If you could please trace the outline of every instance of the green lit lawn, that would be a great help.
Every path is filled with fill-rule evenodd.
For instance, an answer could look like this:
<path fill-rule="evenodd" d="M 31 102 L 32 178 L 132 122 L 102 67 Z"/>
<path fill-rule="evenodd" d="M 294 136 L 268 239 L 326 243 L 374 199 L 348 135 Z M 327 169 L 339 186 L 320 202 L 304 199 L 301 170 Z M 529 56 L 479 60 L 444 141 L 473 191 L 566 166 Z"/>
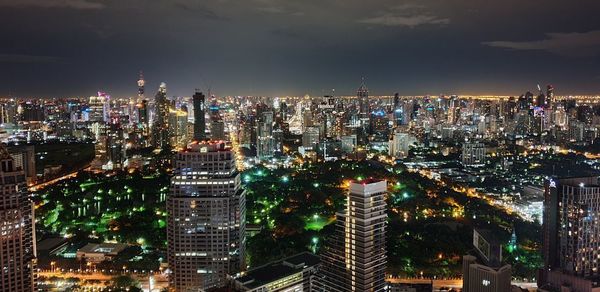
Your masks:
<path fill-rule="evenodd" d="M 317 216 L 319 217 L 311 217 L 305 218 L 305 228 L 306 230 L 319 231 L 336 220 L 335 219 L 334 217 L 328 218 L 321 216 Z"/>

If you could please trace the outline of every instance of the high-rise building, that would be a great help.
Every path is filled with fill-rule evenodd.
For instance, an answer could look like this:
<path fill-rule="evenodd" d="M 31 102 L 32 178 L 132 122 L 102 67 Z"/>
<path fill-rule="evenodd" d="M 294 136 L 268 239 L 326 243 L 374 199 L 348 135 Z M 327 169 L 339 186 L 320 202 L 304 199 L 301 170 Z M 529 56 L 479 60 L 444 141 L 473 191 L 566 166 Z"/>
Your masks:
<path fill-rule="evenodd" d="M 257 141 L 256 145 L 257 153 L 257 157 L 262 160 L 271 158 L 274 154 L 275 147 L 273 135 L 273 111 L 265 111 L 260 114 L 257 120 Z"/>
<path fill-rule="evenodd" d="M 302 135 L 302 145 L 305 149 L 312 150 L 316 150 L 317 146 L 319 142 L 319 128 L 317 127 L 307 127 Z"/>
<path fill-rule="evenodd" d="M 221 120 L 213 120 L 210 127 L 211 135 L 212 140 L 226 140 L 225 133 L 225 125 L 223 121 Z"/>
<path fill-rule="evenodd" d="M 186 111 L 179 109 L 180 110 L 170 109 L 169 116 L 169 135 L 171 139 L 171 145 L 182 147 L 186 146 L 188 142 L 188 138 L 187 134 L 188 130 L 188 114 Z"/>
<path fill-rule="evenodd" d="M 30 101 L 26 101 L 22 106 L 23 111 L 21 116 L 21 120 L 27 122 L 41 122 L 45 120 L 44 113 L 44 109 L 42 105 L 35 102 Z"/>
<path fill-rule="evenodd" d="M 390 139 L 388 149 L 388 154 L 393 157 L 400 159 L 407 157 L 409 153 L 410 147 L 414 145 L 418 141 L 413 135 L 399 131 L 395 131 L 393 135 L 391 141 Z"/>
<path fill-rule="evenodd" d="M 153 146 L 157 148 L 164 148 L 169 145 L 170 141 L 168 126 L 170 104 L 167 98 L 166 93 L 166 85 L 163 81 L 160 86 L 158 91 L 155 97 L 155 118 L 153 122 L 153 127 L 152 131 L 153 137 Z"/>
<path fill-rule="evenodd" d="M 138 81 L 137 79 L 138 92 L 137 97 L 133 99 L 130 103 L 129 111 L 130 119 L 130 123 L 135 126 L 143 122 L 140 116 L 140 109 L 141 105 L 145 98 L 144 96 L 145 90 L 145 81 L 142 73 L 140 70 Z"/>
<path fill-rule="evenodd" d="M 144 128 L 147 128 L 148 126 L 149 121 L 148 112 L 148 101 L 144 99 L 138 105 L 138 113 L 139 123 L 141 123 Z"/>
<path fill-rule="evenodd" d="M 236 168 L 234 153 L 221 142 L 195 142 L 186 149 L 177 153 L 175 158 L 174 175 L 171 181 L 171 191 L 167 201 L 168 217 L 167 221 L 168 257 L 169 266 L 173 273 L 169 276 L 170 286 L 179 292 L 194 291 L 202 291 L 227 284 L 227 275 L 234 275 L 245 268 L 245 193 L 241 186 L 240 175 Z"/>
<path fill-rule="evenodd" d="M 368 179 L 350 183 L 349 191 L 346 202 L 345 211 L 337 213 L 336 231 L 330 243 L 325 248 L 322 254 L 322 277 L 319 281 L 318 291 L 340 292 L 345 291 L 385 291 L 385 272 L 387 260 L 386 253 L 385 233 L 387 216 L 386 211 L 385 195 L 387 191 L 387 181 Z"/>
<path fill-rule="evenodd" d="M 600 263 L 599 243 L 600 233 L 600 226 L 595 218 L 600 214 L 600 184 L 598 184 L 598 176 L 555 179 L 548 179 L 545 185 L 543 229 L 543 251 L 544 265 L 538 278 L 538 286 L 559 289 L 565 285 L 580 286 L 592 286 L 592 278 L 597 278 L 600 274 L 598 267 Z M 589 291 L 583 288 L 570 291 Z"/>
<path fill-rule="evenodd" d="M 206 106 L 205 95 L 201 92 L 197 92 L 193 95 L 194 127 L 194 140 L 201 141 L 205 139 L 206 137 L 205 133 L 206 129 L 206 125 L 205 116 Z"/>
<path fill-rule="evenodd" d="M 348 136 L 343 136 L 340 138 L 341 142 L 341 146 L 342 152 L 346 153 L 350 153 L 354 151 L 357 145 L 357 139 L 356 135 L 346 135 Z"/>
<path fill-rule="evenodd" d="M 474 230 L 473 235 L 473 242 L 475 255 L 467 255 L 463 256 L 463 292 L 500 292 L 511 291 L 511 266 L 507 264 L 502 264 L 502 246 L 489 230 Z"/>
<path fill-rule="evenodd" d="M 484 164 L 485 160 L 486 150 L 485 144 L 478 142 L 466 142 L 468 143 L 463 143 L 462 148 L 462 163 L 465 165 L 479 165 Z"/>
<path fill-rule="evenodd" d="M 0 145 L 0 178 L 1 182 L 0 195 L 0 222 L 2 229 L 0 236 L 0 278 L 0 291 L 36 291 L 35 271 L 36 267 L 35 237 L 34 226 L 34 210 L 30 199 L 27 194 L 25 174 L 22 169 L 16 167 L 12 158 L 4 146 Z"/>
<path fill-rule="evenodd" d="M 89 116 L 88 120 L 91 122 L 96 122 L 103 123 L 108 122 L 109 118 L 110 108 L 110 96 L 103 92 L 98 92 L 98 96 L 91 96 L 89 99 L 89 108 L 88 112 Z"/>
<path fill-rule="evenodd" d="M 144 98 L 145 90 L 145 82 L 144 77 L 142 72 L 140 70 L 139 78 L 137 82 L 138 88 L 138 102 L 141 102 L 145 97 Z"/>
<path fill-rule="evenodd" d="M 553 105 L 555 102 L 554 93 L 554 89 L 553 85 L 547 85 L 546 97 L 547 97 L 549 106 L 550 105 Z"/>
<path fill-rule="evenodd" d="M 122 168 L 124 163 L 126 159 L 126 155 L 124 142 L 123 135 L 123 130 L 121 126 L 118 122 L 110 122 L 107 127 L 105 148 L 106 157 L 110 169 L 118 169 Z"/>
<path fill-rule="evenodd" d="M 35 163 L 35 149 L 33 145 L 16 145 L 12 146 L 8 146 L 7 149 L 13 159 L 15 167 L 24 171 L 26 178 L 27 184 L 31 185 L 35 183 L 37 178 Z"/>
<path fill-rule="evenodd" d="M 363 119 L 367 119 L 368 121 L 370 111 L 370 107 L 368 97 L 368 90 L 365 84 L 363 79 L 361 84 L 357 91 L 357 97 L 359 105 L 359 114 L 362 120 Z"/>
<path fill-rule="evenodd" d="M 16 118 L 17 112 L 17 105 L 16 100 L 12 99 L 7 102 L 0 104 L 0 124 L 14 123 Z"/>

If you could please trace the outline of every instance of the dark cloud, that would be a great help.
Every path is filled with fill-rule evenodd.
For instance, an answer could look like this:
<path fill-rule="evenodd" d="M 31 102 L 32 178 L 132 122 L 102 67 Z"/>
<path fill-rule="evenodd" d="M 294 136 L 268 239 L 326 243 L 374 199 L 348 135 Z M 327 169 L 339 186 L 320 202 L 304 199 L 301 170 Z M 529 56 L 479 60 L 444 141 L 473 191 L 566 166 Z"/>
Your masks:
<path fill-rule="evenodd" d="M 105 5 L 99 1 L 81 0 L 15 0 L 0 0 L 0 6 L 13 7 L 28 7 L 51 8 L 60 8 L 83 9 L 104 9 Z"/>
<path fill-rule="evenodd" d="M 257 7 L 257 10 L 262 12 L 273 13 L 277 14 L 280 13 L 285 13 L 286 11 L 284 8 L 275 6 L 267 6 L 265 7 Z"/>
<path fill-rule="evenodd" d="M 0 63 L 51 63 L 60 62 L 62 59 L 58 57 L 48 56 L 25 55 L 17 54 L 0 54 Z"/>
<path fill-rule="evenodd" d="M 15 1 L 0 0 L 0 33 L 2 40 L 0 80 L 0 96 L 8 93 L 31 96 L 87 95 L 99 90 L 110 92 L 114 96 L 135 95 L 137 74 L 143 69 L 150 93 L 163 81 L 169 83 L 169 95 L 188 95 L 197 87 L 207 83 L 216 94 L 290 95 L 321 94 L 335 87 L 338 94 L 354 94 L 362 76 L 368 77 L 369 88 L 375 94 L 398 92 L 405 94 L 444 93 L 457 92 L 475 94 L 480 93 L 519 94 L 542 82 L 554 83 L 558 93 L 600 93 L 600 85 L 594 77 L 599 75 L 598 40 L 600 0 L 581 0 L 576 4 L 555 0 L 516 0 L 494 1 L 468 0 L 335 0 L 24 0 Z"/>
<path fill-rule="evenodd" d="M 218 15 L 216 12 L 197 2 L 193 2 L 182 0 L 173 1 L 174 6 L 182 10 L 187 12 L 192 13 L 197 17 L 201 17 L 206 19 L 217 20 L 227 20 L 227 18 L 221 15 Z"/>
<path fill-rule="evenodd" d="M 499 41 L 483 42 L 484 45 L 515 50 L 536 50 L 545 51 L 559 55 L 572 56 L 591 56 L 600 54 L 600 30 L 581 33 L 577 32 L 567 33 L 547 33 L 546 38 L 542 40 L 526 41 Z"/>
<path fill-rule="evenodd" d="M 436 16 L 430 15 L 414 15 L 406 16 L 390 14 L 385 14 L 378 16 L 359 20 L 358 22 L 366 24 L 371 24 L 387 26 L 404 26 L 413 28 L 414 27 L 422 25 L 444 25 L 450 23 L 450 19 L 446 18 L 440 18 Z"/>
<path fill-rule="evenodd" d="M 406 3 L 390 7 L 390 11 L 381 13 L 379 15 L 358 20 L 359 23 L 388 26 L 401 26 L 413 28 L 422 25 L 445 25 L 450 23 L 450 19 L 436 16 L 427 11 L 425 5 L 413 3 Z"/>

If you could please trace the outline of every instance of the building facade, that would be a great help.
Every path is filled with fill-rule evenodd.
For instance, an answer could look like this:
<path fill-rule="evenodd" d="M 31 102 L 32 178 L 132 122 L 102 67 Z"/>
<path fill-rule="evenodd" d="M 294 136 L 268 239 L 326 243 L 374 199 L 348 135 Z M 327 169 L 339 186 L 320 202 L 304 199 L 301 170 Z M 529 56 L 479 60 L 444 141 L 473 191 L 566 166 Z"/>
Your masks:
<path fill-rule="evenodd" d="M 485 160 L 486 150 L 485 144 L 477 142 L 473 142 L 469 143 L 463 143 L 462 150 L 462 161 L 463 165 L 468 165 L 468 166 L 484 164 Z"/>
<path fill-rule="evenodd" d="M 387 260 L 385 243 L 386 215 L 386 205 L 384 197 L 387 191 L 387 182 L 383 180 L 365 180 L 351 183 L 345 210 L 337 214 L 336 230 L 330 244 L 326 246 L 322 256 L 322 274 L 317 291 L 385 291 L 385 272 Z"/>
<path fill-rule="evenodd" d="M 193 97 L 194 124 L 193 139 L 197 141 L 203 141 L 206 137 L 205 133 L 206 123 L 205 118 L 206 104 L 205 95 L 201 92 L 196 92 Z"/>
<path fill-rule="evenodd" d="M 511 291 L 512 265 L 504 264 L 502 258 L 502 245 L 492 233 L 488 230 L 479 230 L 475 229 L 473 233 L 473 237 L 474 255 L 467 255 L 463 256 L 463 292 L 498 292 Z"/>
<path fill-rule="evenodd" d="M 2 231 L 0 235 L 0 277 L 0 291 L 36 291 L 36 280 L 35 276 L 36 262 L 34 219 L 34 211 L 32 203 L 27 193 L 25 174 L 22 169 L 16 167 L 12 158 L 4 146 L 0 145 L 0 223 Z"/>
<path fill-rule="evenodd" d="M 593 282 L 586 280 L 597 278 L 600 274 L 598 268 L 600 264 L 600 228 L 598 221 L 600 214 L 600 185 L 596 176 L 590 177 L 576 177 L 572 178 L 550 179 L 545 183 L 544 204 L 543 239 L 543 248 L 544 266 L 538 278 L 538 287 L 561 287 L 567 283 L 571 284 Z"/>
<path fill-rule="evenodd" d="M 168 218 L 167 222 L 168 260 L 172 273 L 169 279 L 171 287 L 180 292 L 191 291 L 202 291 L 207 289 L 227 285 L 228 275 L 234 275 L 245 268 L 245 193 L 241 186 L 240 176 L 236 168 L 234 153 L 223 143 L 203 142 L 191 144 L 187 149 L 176 153 L 173 177 L 171 181 L 171 191 L 167 201 Z"/>

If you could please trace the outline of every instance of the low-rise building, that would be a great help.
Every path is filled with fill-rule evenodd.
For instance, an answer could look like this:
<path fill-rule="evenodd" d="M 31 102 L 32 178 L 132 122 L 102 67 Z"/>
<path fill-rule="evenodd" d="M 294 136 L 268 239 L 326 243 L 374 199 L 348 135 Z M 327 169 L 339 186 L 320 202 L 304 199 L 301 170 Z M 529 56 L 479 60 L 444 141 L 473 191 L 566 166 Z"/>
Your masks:
<path fill-rule="evenodd" d="M 77 250 L 76 257 L 79 260 L 85 259 L 88 263 L 89 262 L 99 263 L 106 260 L 111 260 L 128 247 L 130 246 L 126 244 L 110 243 L 90 243 Z"/>
<path fill-rule="evenodd" d="M 257 292 L 276 291 L 289 292 L 312 291 L 312 278 L 319 268 L 320 264 L 320 260 L 318 256 L 308 252 L 306 252 L 289 257 L 282 260 L 270 263 L 245 272 L 242 276 L 235 278 L 233 284 L 235 291 L 248 291 Z"/>

